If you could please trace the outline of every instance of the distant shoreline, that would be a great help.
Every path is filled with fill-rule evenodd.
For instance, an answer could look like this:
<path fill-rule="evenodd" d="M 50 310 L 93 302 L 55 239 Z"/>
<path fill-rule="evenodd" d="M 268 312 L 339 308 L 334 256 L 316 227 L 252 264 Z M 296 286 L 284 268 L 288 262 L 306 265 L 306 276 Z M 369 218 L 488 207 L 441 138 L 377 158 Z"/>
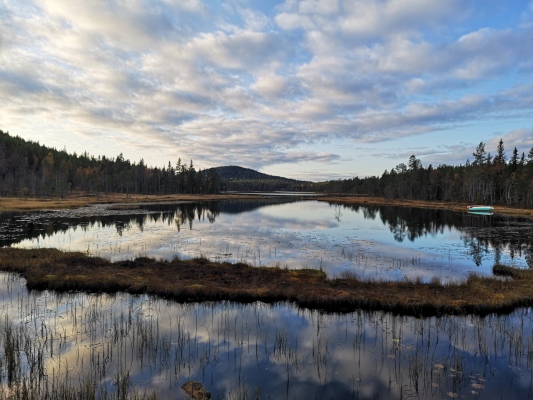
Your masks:
<path fill-rule="evenodd" d="M 98 204 L 128 204 L 169 202 L 192 201 L 212 201 L 240 198 L 262 198 L 265 196 L 249 194 L 248 195 L 228 194 L 197 194 L 154 195 L 111 193 L 103 194 L 75 194 L 67 196 L 63 199 L 55 198 L 36 198 L 0 197 L 0 212 L 32 211 L 56 209 L 68 209 L 81 207 Z"/>
<path fill-rule="evenodd" d="M 423 208 L 441 210 L 446 210 L 458 212 L 468 212 L 467 207 L 473 204 L 449 202 L 437 201 L 406 200 L 394 199 L 389 199 L 378 197 L 355 196 L 343 195 L 326 195 L 316 200 L 330 202 L 340 204 L 351 204 L 365 206 L 365 205 L 386 206 L 408 207 L 415 208 Z M 523 217 L 533 219 L 533 209 L 516 208 L 507 206 L 502 206 L 494 205 L 494 214 L 509 216 Z"/>
<path fill-rule="evenodd" d="M 133 204 L 147 202 L 163 202 L 198 201 L 212 201 L 232 199 L 258 199 L 268 197 L 268 193 L 258 192 L 225 192 L 217 194 L 179 194 L 167 195 L 119 194 L 115 193 L 95 194 L 71 194 L 63 199 L 55 198 L 46 198 L 42 199 L 36 198 L 0 197 L 0 212 L 33 211 L 55 209 L 68 209 L 97 204 L 113 204 L 120 203 Z M 303 197 L 308 196 L 314 200 L 342 204 L 407 207 L 446 210 L 458 212 L 467 212 L 467 206 L 472 204 L 434 201 L 407 200 L 389 199 L 378 197 L 357 196 L 342 194 L 322 194 L 300 193 Z M 507 206 L 500 206 L 496 205 L 494 213 L 500 215 L 522 217 L 533 219 L 533 209 L 516 208 Z"/>

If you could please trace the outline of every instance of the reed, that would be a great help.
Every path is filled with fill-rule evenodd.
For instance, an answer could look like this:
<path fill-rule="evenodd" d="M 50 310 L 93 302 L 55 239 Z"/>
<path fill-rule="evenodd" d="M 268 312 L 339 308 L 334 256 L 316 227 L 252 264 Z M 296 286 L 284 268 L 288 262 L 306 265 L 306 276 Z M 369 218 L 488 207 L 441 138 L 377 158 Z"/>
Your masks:
<path fill-rule="evenodd" d="M 129 372 L 125 367 L 117 370 L 114 385 L 114 390 L 102 385 L 102 381 L 107 371 L 98 371 L 97 363 L 93 354 L 88 371 L 83 372 L 75 377 L 70 376 L 74 369 L 80 369 L 79 364 L 74 368 L 62 367 L 61 354 L 61 345 L 56 345 L 61 339 L 61 335 L 43 330 L 39 332 L 33 331 L 32 327 L 26 324 L 21 325 L 15 323 L 6 317 L 0 328 L 0 355 L 5 361 L 0 364 L 0 398 L 11 400 L 27 400 L 32 399 L 51 400 L 55 399 L 72 400 L 93 400 L 97 399 L 130 400 L 153 400 L 157 398 L 155 392 L 138 390 L 132 386 Z M 54 366 L 50 374 L 51 361 Z M 121 340 L 126 340 L 127 336 L 123 335 Z M 1 381 L 6 376 L 6 382 Z"/>
<path fill-rule="evenodd" d="M 179 303 L 151 296 L 35 292 L 4 299 L 8 318 L 0 322 L 0 399 L 118 399 L 147 400 L 185 397 L 187 386 L 205 397 L 234 399 L 263 398 L 330 398 L 330 388 L 335 387 L 335 398 L 360 398 L 372 393 L 374 398 L 509 398 L 509 379 L 521 382 L 510 397 L 530 398 L 532 343 L 531 334 L 533 319 L 528 309 L 522 309 L 508 316 L 442 316 L 438 318 L 413 318 L 388 313 L 359 311 L 347 314 L 297 308 L 288 305 L 242 304 L 225 302 Z M 4 294 L 20 286 L 22 280 L 14 274 L 4 274 Z M 9 351 L 14 355 L 12 367 L 8 367 Z M 143 264 L 152 265 L 157 263 L 144 258 Z M 417 285 L 416 280 L 405 284 Z"/>

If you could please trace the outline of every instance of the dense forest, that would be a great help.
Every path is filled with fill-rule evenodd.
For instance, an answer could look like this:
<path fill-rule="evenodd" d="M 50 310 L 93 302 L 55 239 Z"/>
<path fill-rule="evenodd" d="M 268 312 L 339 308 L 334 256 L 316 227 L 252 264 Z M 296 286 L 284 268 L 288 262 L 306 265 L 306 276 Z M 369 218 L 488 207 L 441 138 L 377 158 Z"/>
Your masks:
<path fill-rule="evenodd" d="M 314 190 L 312 182 L 296 180 L 262 173 L 251 169 L 238 166 L 225 166 L 214 168 L 222 181 L 222 186 L 223 190 L 234 191 L 307 191 Z M 211 169 L 205 171 L 211 171 Z"/>
<path fill-rule="evenodd" d="M 467 160 L 465 164 L 457 166 L 441 165 L 435 168 L 430 164 L 426 169 L 414 154 L 409 159 L 407 165 L 401 163 L 389 171 L 385 171 L 381 177 L 354 178 L 345 180 L 329 181 L 315 184 L 315 190 L 326 192 L 347 193 L 359 195 L 380 196 L 392 199 L 407 199 L 437 201 L 449 201 L 490 204 L 500 204 L 529 207 L 533 207 L 533 147 L 528 154 L 519 154 L 515 147 L 509 159 L 506 154 L 503 140 L 500 140 L 494 156 L 487 152 L 485 148 L 486 144 L 481 141 L 472 154 L 474 161 Z"/>
<path fill-rule="evenodd" d="M 533 208 L 533 147 L 528 154 L 519 154 L 515 147 L 509 158 L 501 139 L 493 156 L 485 150 L 486 143 L 481 142 L 472 153 L 473 161 L 467 160 L 465 164 L 456 166 L 446 165 L 424 167 L 419 159 L 413 154 L 406 164 L 402 163 L 378 176 L 327 181 L 315 183 L 268 175 L 246 168 L 231 166 L 197 170 L 192 161 L 183 164 L 180 158 L 174 165 L 169 161 L 166 167 L 148 167 L 142 159 L 137 163 L 132 163 L 120 154 L 116 158 L 96 157 L 85 153 L 81 155 L 71 154 L 11 135 L 0 130 L 0 196 L 65 196 L 75 190 L 96 193 L 104 192 L 156 194 L 187 193 L 215 193 L 221 190 L 236 190 L 273 191 L 278 190 L 323 192 L 375 196 L 393 199 L 403 199 L 513 205 Z"/>
<path fill-rule="evenodd" d="M 17 136 L 12 136 L 0 130 L 0 196 L 65 196 L 73 190 L 97 193 L 102 192 L 156 194 L 187 193 L 214 193 L 219 191 L 221 185 L 220 179 L 215 170 L 205 171 L 195 169 L 192 159 L 189 163 L 182 163 L 180 158 L 174 166 L 169 160 L 167 167 L 158 168 L 148 167 L 142 158 L 138 163 L 132 163 L 121 154 L 114 158 L 100 157 L 96 158 L 85 153 L 81 155 L 71 154 L 41 145 L 37 142 L 27 141 Z"/>

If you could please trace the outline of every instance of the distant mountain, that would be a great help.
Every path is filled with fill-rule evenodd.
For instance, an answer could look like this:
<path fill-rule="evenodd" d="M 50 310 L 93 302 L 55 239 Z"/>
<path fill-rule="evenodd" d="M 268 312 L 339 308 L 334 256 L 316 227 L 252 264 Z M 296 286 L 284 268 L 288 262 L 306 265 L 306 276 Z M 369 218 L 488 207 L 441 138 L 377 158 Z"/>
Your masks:
<path fill-rule="evenodd" d="M 242 167 L 238 166 L 222 166 L 214 168 L 222 180 L 276 180 L 288 182 L 301 182 L 295 180 L 283 177 L 265 174 L 252 169 Z"/>
<path fill-rule="evenodd" d="M 233 191 L 235 190 L 240 191 L 244 190 L 257 191 L 301 191 L 312 190 L 313 182 L 296 180 L 288 178 L 265 174 L 252 169 L 236 166 L 222 166 L 205 170 L 208 172 L 212 170 L 216 171 L 222 182 L 223 189 Z"/>

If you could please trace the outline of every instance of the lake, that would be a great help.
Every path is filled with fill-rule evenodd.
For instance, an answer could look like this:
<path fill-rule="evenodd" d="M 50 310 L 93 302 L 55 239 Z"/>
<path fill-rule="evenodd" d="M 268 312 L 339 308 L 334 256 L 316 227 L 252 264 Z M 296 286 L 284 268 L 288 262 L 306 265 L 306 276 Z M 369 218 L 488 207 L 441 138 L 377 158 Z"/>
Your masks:
<path fill-rule="evenodd" d="M 533 314 L 529 308 L 518 309 L 510 315 L 425 317 L 405 317 L 382 312 L 358 312 L 339 314 L 298 308 L 288 302 L 279 304 L 212 302 L 182 304 L 148 296 L 39 292 L 26 290 L 24 278 L 3 272 L 0 276 L 0 308 L 4 317 L 0 324 L 0 398 L 42 397 L 54 398 L 63 393 L 94 393 L 95 398 L 134 398 L 187 399 L 180 386 L 191 380 L 201 382 L 214 399 L 352 399 L 533 398 Z M 146 205 L 132 210 L 117 205 L 32 213 L 4 213 L 0 215 L 0 245 L 23 247 L 53 247 L 73 251 L 82 251 L 114 260 L 146 256 L 169 259 L 202 256 L 225 261 L 245 261 L 255 265 L 279 265 L 291 268 L 321 268 L 333 277 L 347 270 L 371 279 L 438 278 L 445 280 L 460 280 L 472 272 L 489 275 L 495 260 L 527 269 L 531 264 L 532 224 L 529 220 L 407 208 L 342 206 L 315 201 L 279 198 L 265 200 Z"/>
<path fill-rule="evenodd" d="M 68 251 L 82 251 L 114 261 L 142 256 L 168 259 L 200 257 L 232 262 L 244 262 L 258 266 L 279 266 L 322 269 L 330 276 L 336 276 L 347 270 L 363 278 L 397 280 L 407 278 L 421 278 L 426 281 L 436 276 L 445 281 L 465 279 L 470 273 L 489 275 L 495 262 L 526 268 L 533 265 L 533 224 L 529 220 L 492 215 L 488 216 L 437 210 L 367 206 L 343 206 L 314 201 L 281 198 L 260 200 L 233 200 L 203 203 L 161 204 L 146 204 L 135 210 L 126 210 L 116 206 L 92 206 L 79 209 L 26 214 L 0 215 L 0 244 L 26 248 L 53 247 Z"/>

